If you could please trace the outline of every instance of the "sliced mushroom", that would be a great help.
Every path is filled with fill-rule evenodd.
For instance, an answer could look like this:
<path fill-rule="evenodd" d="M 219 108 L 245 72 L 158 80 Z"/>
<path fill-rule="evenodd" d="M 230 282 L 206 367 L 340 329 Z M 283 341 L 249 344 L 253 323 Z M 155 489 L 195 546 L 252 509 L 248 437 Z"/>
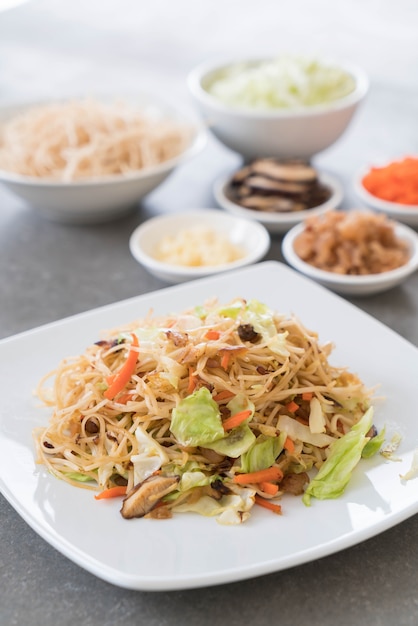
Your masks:
<path fill-rule="evenodd" d="M 211 488 L 216 491 L 223 495 L 230 495 L 232 492 L 230 488 L 221 480 L 219 479 L 215 479 L 211 484 Z"/>
<path fill-rule="evenodd" d="M 257 191 L 282 193 L 292 195 L 304 193 L 310 188 L 304 183 L 302 183 L 284 180 L 276 180 L 260 175 L 250 175 L 246 181 L 246 185 L 252 189 Z"/>
<path fill-rule="evenodd" d="M 300 210 L 308 208 L 300 202 L 296 202 L 290 198 L 287 198 L 275 196 L 264 196 L 252 195 L 239 201 L 241 205 L 247 208 L 269 212 L 290 212 L 296 210 Z"/>
<path fill-rule="evenodd" d="M 308 164 L 302 161 L 298 161 L 280 162 L 269 159 L 257 159 L 252 165 L 251 169 L 255 173 L 270 177 L 275 179 L 284 180 L 295 182 L 310 183 L 316 181 L 317 177 L 315 169 Z"/>
<path fill-rule="evenodd" d="M 366 437 L 373 438 L 377 436 L 378 435 L 378 431 L 375 425 L 372 425 L 370 429 L 366 435 Z"/>
<path fill-rule="evenodd" d="M 225 405 L 221 405 L 220 404 L 219 409 L 221 416 L 222 419 L 226 419 L 230 417 L 231 415 L 231 410 Z"/>
<path fill-rule="evenodd" d="M 89 434 L 96 434 L 99 432 L 100 428 L 98 422 L 93 418 L 89 418 L 86 420 L 85 427 L 85 431 Z"/>
<path fill-rule="evenodd" d="M 249 165 L 242 168 L 235 173 L 233 177 L 233 182 L 238 184 L 244 181 L 245 181 L 246 177 L 250 175 L 252 173 L 253 169 L 252 165 Z"/>
<path fill-rule="evenodd" d="M 261 333 L 256 332 L 252 324 L 239 324 L 237 331 L 239 336 L 242 341 L 248 341 L 252 343 L 257 343 L 261 338 Z"/>
<path fill-rule="evenodd" d="M 309 477 L 307 473 L 303 472 L 298 474 L 286 474 L 280 483 L 280 490 L 286 493 L 290 493 L 294 495 L 300 495 L 304 492 L 304 488 L 305 484 L 309 483 Z"/>
<path fill-rule="evenodd" d="M 121 511 L 122 516 L 127 519 L 134 518 L 139 518 L 144 516 L 151 511 L 162 498 L 176 488 L 180 478 L 176 476 L 165 477 L 167 476 L 152 475 L 144 481 L 132 489 L 123 500 Z"/>
<path fill-rule="evenodd" d="M 243 184 L 236 187 L 235 188 L 235 192 L 238 197 L 243 198 L 250 196 L 253 192 L 251 188 L 247 185 Z"/>
<path fill-rule="evenodd" d="M 219 454 L 213 450 L 209 449 L 210 448 L 201 447 L 200 450 L 201 455 L 210 463 L 215 464 L 215 465 L 220 463 L 224 460 L 225 456 Z"/>

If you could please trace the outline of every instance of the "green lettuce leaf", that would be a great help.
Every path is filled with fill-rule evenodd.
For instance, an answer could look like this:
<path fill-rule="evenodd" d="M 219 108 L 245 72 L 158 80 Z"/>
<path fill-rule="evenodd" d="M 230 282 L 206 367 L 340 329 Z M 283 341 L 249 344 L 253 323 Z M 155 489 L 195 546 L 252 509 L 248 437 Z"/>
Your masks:
<path fill-rule="evenodd" d="M 264 435 L 260 435 L 249 449 L 248 451 L 241 456 L 241 468 L 244 473 L 259 471 L 271 467 L 283 449 L 286 433 L 281 433 L 280 435 L 275 437 Z"/>
<path fill-rule="evenodd" d="M 92 480 L 90 476 L 84 474 L 79 472 L 66 472 L 65 475 L 68 478 L 75 481 L 82 482 L 88 482 Z"/>
<path fill-rule="evenodd" d="M 214 441 L 223 437 L 225 433 L 223 428 L 218 404 L 214 401 L 207 387 L 203 387 L 185 398 L 173 409 L 170 429 L 175 438 L 181 445 L 188 446 L 205 446 Z"/>
<path fill-rule="evenodd" d="M 369 458 L 373 456 L 378 453 L 382 446 L 385 440 L 386 428 L 384 427 L 379 434 L 373 437 L 368 441 L 363 449 L 362 454 L 362 458 Z"/>
<path fill-rule="evenodd" d="M 254 434 L 247 424 L 243 424 L 231 430 L 226 436 L 205 445 L 205 447 L 213 450 L 219 454 L 234 458 L 238 458 L 248 450 L 253 444 L 256 438 Z"/>
<path fill-rule="evenodd" d="M 197 470 L 191 470 L 183 473 L 179 485 L 179 491 L 184 492 L 197 487 L 209 485 L 214 479 L 214 477 L 205 474 L 201 471 Z"/>
<path fill-rule="evenodd" d="M 217 312 L 221 316 L 233 319 L 236 319 L 238 315 L 242 310 L 243 304 L 241 300 L 238 300 L 226 306 L 220 307 Z"/>
<path fill-rule="evenodd" d="M 198 305 L 194 307 L 194 311 L 195 315 L 201 319 L 203 319 L 206 317 L 207 313 L 206 309 L 201 305 Z"/>
<path fill-rule="evenodd" d="M 372 426 L 373 414 L 373 409 L 371 406 L 366 412 L 358 423 L 345 435 L 333 443 L 330 447 L 330 453 L 327 459 L 321 467 L 316 476 L 311 481 L 307 488 L 303 497 L 303 502 L 309 507 L 311 497 L 315 497 L 319 499 L 337 498 L 343 493 L 351 477 L 353 471 L 361 458 L 363 450 L 369 439 L 366 435 Z"/>
<path fill-rule="evenodd" d="M 277 329 L 273 317 L 273 312 L 264 304 L 254 299 L 248 302 L 245 311 L 243 318 L 246 323 L 250 323 L 253 327 L 255 331 L 261 334 L 265 340 L 274 337 L 277 333 Z"/>
<path fill-rule="evenodd" d="M 274 312 L 268 306 L 254 299 L 248 302 L 243 317 L 243 321 L 252 325 L 255 331 L 261 335 L 263 339 L 267 344 L 271 351 L 284 357 L 288 357 L 290 353 L 287 346 L 287 340 L 288 332 L 278 333 L 274 319 Z"/>
<path fill-rule="evenodd" d="M 240 412 L 247 410 L 251 410 L 251 415 L 247 418 L 246 422 L 250 421 L 254 415 L 255 407 L 254 403 L 249 400 L 246 395 L 242 393 L 239 393 L 227 403 L 227 407 L 230 411 L 232 416 Z"/>

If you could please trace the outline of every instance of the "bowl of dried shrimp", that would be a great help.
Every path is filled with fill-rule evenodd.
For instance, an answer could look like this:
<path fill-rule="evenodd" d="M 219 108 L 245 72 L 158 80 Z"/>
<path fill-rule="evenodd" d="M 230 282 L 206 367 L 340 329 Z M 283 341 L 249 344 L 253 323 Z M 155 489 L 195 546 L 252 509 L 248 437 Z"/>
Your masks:
<path fill-rule="evenodd" d="M 312 217 L 291 229 L 285 236 L 282 243 L 282 253 L 288 264 L 303 274 L 335 292 L 346 295 L 359 296 L 367 296 L 388 290 L 402 283 L 418 269 L 418 235 L 412 228 L 390 219 L 386 215 L 373 213 L 368 211 L 352 210 L 350 211 L 333 211 L 323 215 Z"/>

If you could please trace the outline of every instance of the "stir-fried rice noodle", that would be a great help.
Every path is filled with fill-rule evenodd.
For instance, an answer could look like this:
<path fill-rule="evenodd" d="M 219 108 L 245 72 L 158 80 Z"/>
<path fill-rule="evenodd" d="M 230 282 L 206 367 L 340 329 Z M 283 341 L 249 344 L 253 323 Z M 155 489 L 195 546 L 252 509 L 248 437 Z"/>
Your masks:
<path fill-rule="evenodd" d="M 248 497 L 251 508 L 256 493 L 267 500 L 281 497 L 286 481 L 278 482 L 278 492 L 272 496 L 258 484 L 242 486 L 233 481 L 239 472 L 262 468 L 263 461 L 254 464 L 249 455 L 260 442 L 270 442 L 275 450 L 271 463 L 280 469 L 284 477 L 293 477 L 322 466 L 327 457 L 330 445 L 345 434 L 360 420 L 370 403 L 370 393 L 356 375 L 330 364 L 331 344 L 319 345 L 317 333 L 306 329 L 297 318 L 278 315 L 259 302 L 237 299 L 226 305 L 213 301 L 179 314 L 155 318 L 151 312 L 146 318 L 108 332 L 105 338 L 88 347 L 83 354 L 63 360 L 56 370 L 41 380 L 38 392 L 45 404 L 54 408 L 50 424 L 36 432 L 38 458 L 52 473 L 74 485 L 99 491 L 126 484 L 127 492 L 149 475 L 177 476 L 183 488 L 165 497 L 148 515 L 170 516 L 176 510 L 194 510 L 194 501 L 215 495 L 210 491 L 214 478 L 223 485 L 223 498 L 234 496 Z M 231 453 L 218 445 L 220 434 L 209 440 L 206 434 L 182 438 L 173 417 L 187 398 L 204 397 L 204 403 L 216 406 L 221 424 L 238 410 L 248 409 L 250 416 L 245 423 L 227 432 L 249 436 L 250 445 L 238 454 L 231 443 Z M 140 341 L 134 369 L 123 389 L 110 399 L 105 396 L 106 390 L 127 361 L 128 354 L 137 351 L 130 340 L 134 332 Z M 153 470 L 141 474 L 144 454 Z M 292 438 L 293 446 L 283 445 L 287 437 Z M 193 487 L 187 490 L 185 472 Z M 52 389 L 47 384 L 52 376 L 54 381 Z M 154 441 L 156 450 L 152 451 L 149 441 Z M 198 472 L 201 480 L 193 482 Z"/>

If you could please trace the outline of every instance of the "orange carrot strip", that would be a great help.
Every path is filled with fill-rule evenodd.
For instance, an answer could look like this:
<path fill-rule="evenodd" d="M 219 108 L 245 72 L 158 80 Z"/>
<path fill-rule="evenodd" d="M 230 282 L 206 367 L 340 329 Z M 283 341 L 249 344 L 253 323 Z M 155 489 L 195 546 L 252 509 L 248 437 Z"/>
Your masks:
<path fill-rule="evenodd" d="M 132 394 L 129 392 L 128 392 L 124 394 L 120 395 L 117 401 L 120 404 L 125 404 L 132 398 Z"/>
<path fill-rule="evenodd" d="M 261 497 L 256 494 L 255 497 L 255 503 L 265 508 L 270 510 L 276 514 L 281 515 L 282 511 L 281 506 Z"/>
<path fill-rule="evenodd" d="M 197 384 L 197 380 L 195 376 L 194 375 L 194 371 L 192 367 L 189 367 L 189 378 L 187 391 L 189 394 L 193 393 L 194 389 L 195 389 Z"/>
<path fill-rule="evenodd" d="M 221 361 L 221 366 L 223 369 L 227 369 L 229 363 L 230 357 L 230 352 L 225 351 L 222 356 Z"/>
<path fill-rule="evenodd" d="M 283 477 L 283 472 L 279 467 L 273 466 L 266 469 L 248 473 L 236 474 L 233 478 L 233 482 L 239 484 L 246 484 L 266 482 L 280 481 Z"/>
<path fill-rule="evenodd" d="M 276 495 L 279 489 L 278 485 L 271 482 L 263 481 L 265 482 L 260 483 L 260 487 L 263 492 L 270 495 Z"/>
<path fill-rule="evenodd" d="M 73 437 L 79 432 L 79 423 L 72 421 L 70 424 L 70 436 Z M 83 418 L 83 416 L 79 416 L 81 417 L 82 420 Z"/>
<path fill-rule="evenodd" d="M 293 413 L 297 411 L 299 409 L 299 405 L 296 402 L 292 401 L 286 405 L 286 407 L 288 411 Z"/>
<path fill-rule="evenodd" d="M 96 500 L 104 499 L 108 499 L 121 496 L 126 495 L 127 491 L 127 487 L 125 486 L 116 486 L 105 490 L 98 494 L 94 496 Z"/>
<path fill-rule="evenodd" d="M 223 426 L 224 430 L 230 430 L 238 426 L 242 423 L 251 415 L 252 411 L 250 410 L 245 410 L 237 413 L 228 418 L 223 422 Z"/>
<path fill-rule="evenodd" d="M 215 340 L 219 339 L 220 335 L 220 332 L 216 330 L 209 330 L 205 335 L 206 339 L 211 340 Z"/>
<path fill-rule="evenodd" d="M 312 392 L 305 392 L 303 393 L 302 394 L 302 399 L 308 401 L 312 400 L 313 394 Z"/>
<path fill-rule="evenodd" d="M 213 399 L 217 402 L 234 397 L 235 395 L 234 393 L 228 390 L 223 390 L 217 394 L 214 397 L 213 395 Z"/>
<path fill-rule="evenodd" d="M 104 393 L 105 398 L 111 400 L 126 386 L 135 370 L 135 367 L 138 359 L 139 353 L 137 349 L 139 344 L 138 339 L 135 333 L 131 333 L 132 343 L 127 359 L 109 387 Z"/>
<path fill-rule="evenodd" d="M 284 447 L 288 452 L 293 453 L 295 449 L 294 443 L 292 439 L 289 437 L 287 437 L 284 443 Z"/>

